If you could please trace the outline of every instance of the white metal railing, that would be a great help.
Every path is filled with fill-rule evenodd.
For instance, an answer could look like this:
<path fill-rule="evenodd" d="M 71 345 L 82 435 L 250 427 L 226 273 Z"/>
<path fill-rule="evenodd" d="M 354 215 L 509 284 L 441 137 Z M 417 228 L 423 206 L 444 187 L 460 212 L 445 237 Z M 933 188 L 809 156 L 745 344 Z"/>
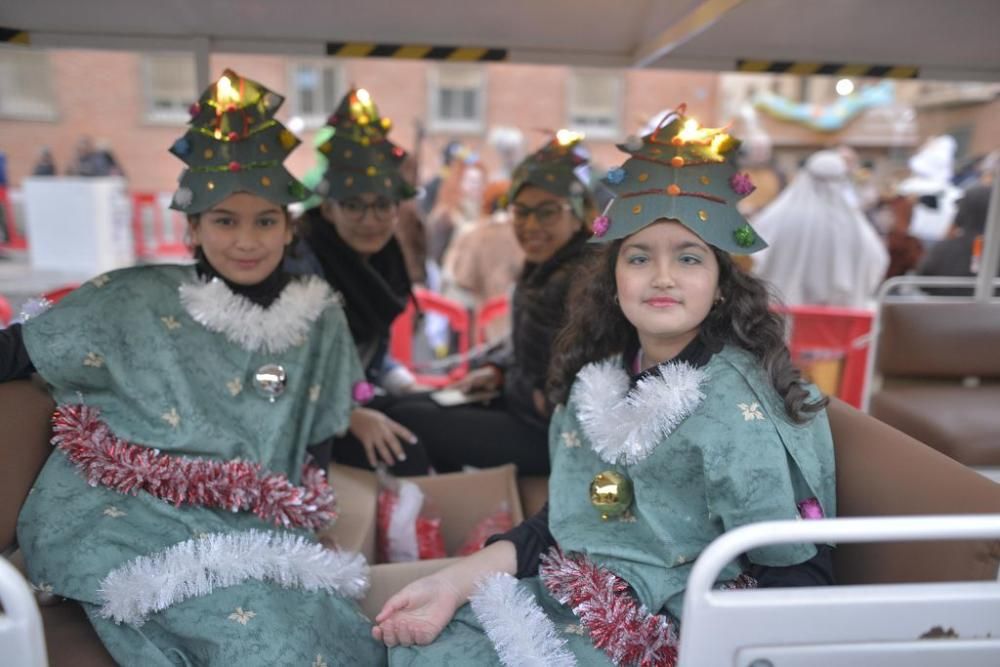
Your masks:
<path fill-rule="evenodd" d="M 20 667 L 44 667 L 48 664 L 41 617 L 33 594 L 28 584 L 17 570 L 6 558 L 0 557 L 0 641 L 0 663 Z"/>
<path fill-rule="evenodd" d="M 723 591 L 712 588 L 724 567 L 750 550 L 767 545 L 799 543 L 847 543 L 946 540 L 1000 539 L 1000 514 L 944 516 L 853 518 L 801 521 L 765 522 L 741 527 L 719 537 L 698 557 L 688 581 L 681 630 L 679 667 L 823 667 L 835 665 L 980 666 L 1000 666 L 1000 581 L 896 584 Z M 933 637 L 952 638 L 948 641 L 927 641 Z"/>

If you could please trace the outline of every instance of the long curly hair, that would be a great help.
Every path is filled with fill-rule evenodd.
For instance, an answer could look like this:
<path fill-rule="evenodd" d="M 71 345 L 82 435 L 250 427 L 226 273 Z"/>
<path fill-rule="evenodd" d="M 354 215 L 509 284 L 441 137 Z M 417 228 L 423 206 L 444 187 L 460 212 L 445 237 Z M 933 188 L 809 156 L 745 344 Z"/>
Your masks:
<path fill-rule="evenodd" d="M 801 372 L 793 365 L 785 340 L 785 320 L 769 307 L 774 299 L 765 282 L 740 269 L 729 254 L 712 247 L 719 266 L 719 290 L 722 300 L 714 305 L 700 327 L 699 338 L 711 349 L 720 349 L 725 343 L 747 350 L 761 364 L 784 403 L 788 417 L 796 423 L 805 423 L 829 403 L 826 397 L 811 402 Z M 616 240 L 591 257 L 578 274 L 568 300 L 570 304 L 566 321 L 555 341 L 546 390 L 547 399 L 553 405 L 565 403 L 576 375 L 584 365 L 618 354 L 638 345 L 638 335 L 634 327 L 626 318 L 616 301 L 617 291 L 615 267 L 623 240 Z"/>

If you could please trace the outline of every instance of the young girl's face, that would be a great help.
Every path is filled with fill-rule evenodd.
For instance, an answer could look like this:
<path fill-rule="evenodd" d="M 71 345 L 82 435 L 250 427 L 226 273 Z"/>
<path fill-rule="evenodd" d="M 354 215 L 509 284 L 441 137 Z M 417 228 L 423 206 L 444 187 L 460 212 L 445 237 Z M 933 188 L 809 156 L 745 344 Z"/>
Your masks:
<path fill-rule="evenodd" d="M 526 260 L 533 263 L 545 262 L 570 241 L 573 236 L 582 229 L 583 223 L 573 215 L 568 201 L 537 187 L 529 185 L 522 188 L 517 194 L 511 206 L 513 226 L 516 237 L 524 252 Z"/>
<path fill-rule="evenodd" d="M 382 250 L 389 242 L 395 231 L 398 220 L 399 209 L 397 201 L 369 192 L 340 201 L 325 200 L 321 209 L 324 218 L 336 228 L 337 233 L 344 242 L 360 255 L 368 257 Z"/>
<path fill-rule="evenodd" d="M 685 344 L 694 338 L 718 295 L 719 266 L 716 258 L 709 246 L 679 222 L 663 220 L 648 226 L 624 240 L 618 255 L 615 270 L 618 300 L 625 316 L 636 329 L 644 348 L 648 348 L 652 342 Z"/>
<path fill-rule="evenodd" d="M 261 282 L 275 270 L 283 259 L 284 248 L 292 239 L 292 230 L 285 213 L 280 207 L 261 197 L 248 193 L 235 193 L 200 215 L 197 220 L 191 223 L 191 235 L 193 243 L 201 248 L 208 262 L 226 279 L 239 285 L 251 285 Z"/>

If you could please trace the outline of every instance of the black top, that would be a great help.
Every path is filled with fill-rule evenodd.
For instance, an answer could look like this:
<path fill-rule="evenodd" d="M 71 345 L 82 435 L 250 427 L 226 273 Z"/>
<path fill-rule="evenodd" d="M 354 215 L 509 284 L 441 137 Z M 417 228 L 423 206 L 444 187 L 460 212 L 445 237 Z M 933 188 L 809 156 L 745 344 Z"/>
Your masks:
<path fill-rule="evenodd" d="M 541 555 L 557 544 L 548 527 L 548 502 L 539 512 L 516 527 L 504 533 L 491 536 L 486 542 L 486 546 L 501 540 L 511 541 L 515 546 L 517 563 L 516 578 L 524 578 L 538 576 Z M 817 545 L 818 553 L 806 562 L 787 567 L 777 567 L 749 564 L 746 571 L 757 580 L 760 587 L 780 587 L 832 585 L 834 581 L 832 557 L 832 549 L 826 545 Z M 711 350 L 697 337 L 683 349 L 672 361 L 684 361 L 696 367 L 704 367 L 718 350 Z M 638 344 L 632 344 L 623 355 L 623 364 L 630 376 L 632 387 L 642 378 L 660 374 L 660 365 L 654 366 L 637 374 L 633 373 L 630 364 L 638 352 Z"/>
<path fill-rule="evenodd" d="M 278 297 L 290 280 L 290 276 L 279 265 L 265 280 L 253 285 L 240 285 L 226 279 L 214 269 L 200 251 L 197 256 L 196 270 L 199 276 L 207 279 L 218 278 L 224 281 L 230 290 L 265 308 L 269 307 Z M 0 331 L 0 383 L 27 378 L 36 371 L 25 347 L 20 324 L 15 324 Z"/>
<path fill-rule="evenodd" d="M 293 273 L 314 273 L 318 270 L 331 286 L 342 295 L 345 314 L 354 341 L 369 380 L 377 382 L 382 371 L 388 347 L 391 324 L 406 307 L 412 296 L 412 285 L 401 248 L 395 236 L 378 252 L 366 258 L 361 256 L 340 237 L 334 226 L 323 218 L 320 207 L 305 211 L 302 217 L 302 238 L 291 255 L 285 259 L 285 269 Z"/>
<path fill-rule="evenodd" d="M 0 330 L 0 382 L 5 382 L 27 378 L 36 371 L 24 345 L 21 329 L 21 324 L 14 324 L 7 328 Z"/>
<path fill-rule="evenodd" d="M 547 429 L 548 419 L 537 413 L 533 395 L 536 390 L 544 391 L 553 342 L 565 319 L 568 294 L 575 274 L 579 266 L 589 254 L 586 233 L 579 233 L 545 262 L 526 264 L 516 284 L 512 302 L 512 319 L 510 342 L 504 349 L 488 357 L 486 361 L 500 368 L 504 374 L 503 394 L 510 411 L 523 421 L 542 430 Z"/>

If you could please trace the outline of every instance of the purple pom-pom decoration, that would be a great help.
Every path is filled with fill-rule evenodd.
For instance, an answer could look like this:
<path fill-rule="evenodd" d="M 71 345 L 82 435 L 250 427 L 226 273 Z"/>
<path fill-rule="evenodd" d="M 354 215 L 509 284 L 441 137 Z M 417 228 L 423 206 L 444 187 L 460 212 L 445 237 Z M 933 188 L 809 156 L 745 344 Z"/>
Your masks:
<path fill-rule="evenodd" d="M 373 385 L 366 381 L 359 381 L 354 384 L 352 390 L 352 396 L 355 401 L 359 403 L 367 403 L 374 398 L 375 394 Z"/>
<path fill-rule="evenodd" d="M 730 185 L 733 191 L 740 196 L 744 196 L 748 195 L 754 191 L 756 187 L 752 182 L 750 176 L 745 173 L 735 173 L 730 180 Z"/>
<path fill-rule="evenodd" d="M 594 236 L 599 238 L 605 235 L 610 227 L 610 219 L 604 215 L 594 218 L 592 225 Z"/>
<path fill-rule="evenodd" d="M 813 496 L 798 503 L 797 506 L 801 518 L 806 519 L 820 519 L 824 518 L 824 513 L 818 500 Z"/>

